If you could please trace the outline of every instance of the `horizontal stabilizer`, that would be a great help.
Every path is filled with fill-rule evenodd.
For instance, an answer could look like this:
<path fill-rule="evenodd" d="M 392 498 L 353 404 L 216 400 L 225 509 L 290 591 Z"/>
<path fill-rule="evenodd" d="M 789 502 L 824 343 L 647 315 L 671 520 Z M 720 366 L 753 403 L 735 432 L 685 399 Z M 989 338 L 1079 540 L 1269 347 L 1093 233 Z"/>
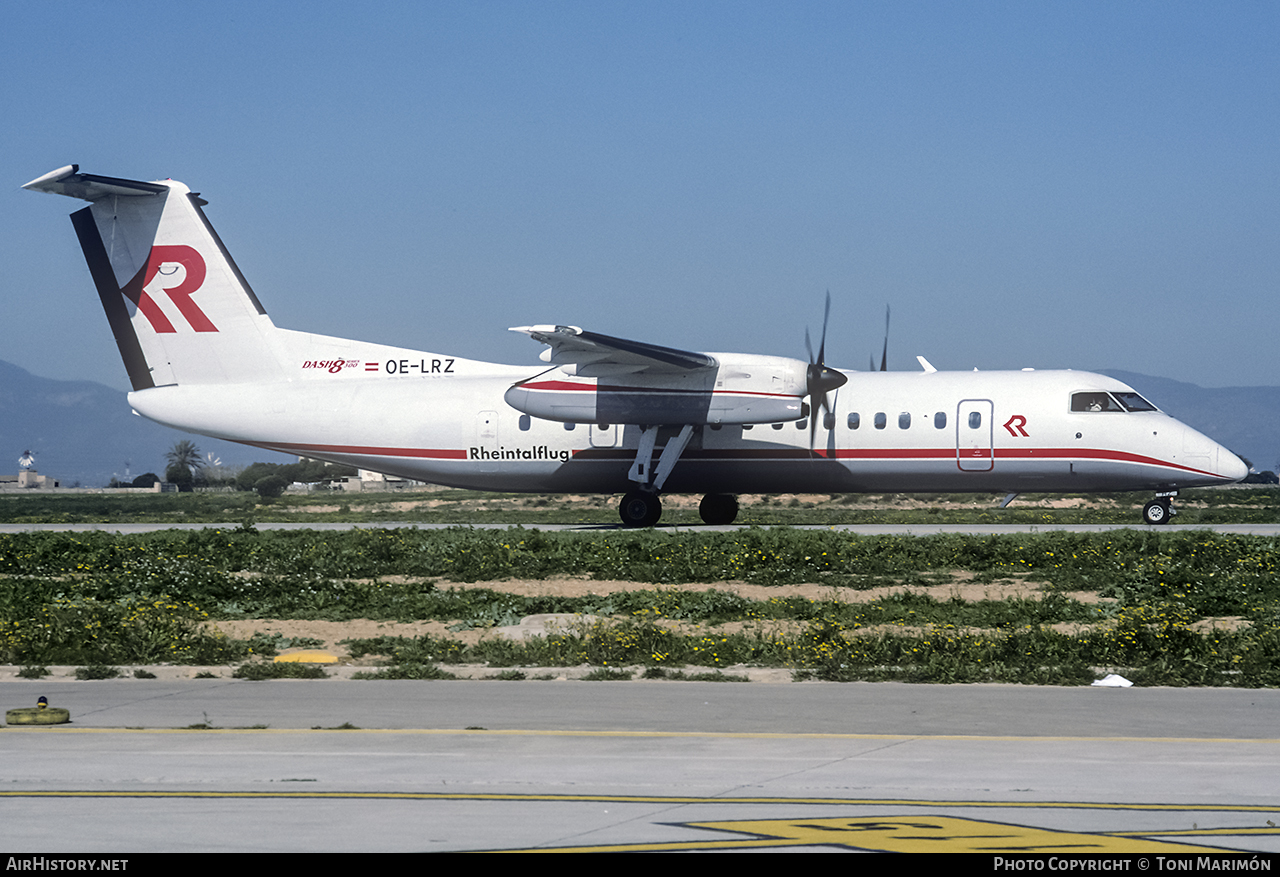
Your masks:
<path fill-rule="evenodd" d="M 284 372 L 276 329 L 201 209 L 206 202 L 180 182 L 169 180 L 147 182 L 80 173 L 73 163 L 27 183 L 23 189 L 67 196 L 91 202 L 70 216 L 135 392 L 172 384 L 253 383 L 280 379 Z"/>
<path fill-rule="evenodd" d="M 153 195 L 165 192 L 167 187 L 161 183 L 137 181 L 79 173 L 77 165 L 73 164 L 46 174 L 24 185 L 23 189 L 63 195 L 93 202 L 111 195 L 134 196 Z"/>

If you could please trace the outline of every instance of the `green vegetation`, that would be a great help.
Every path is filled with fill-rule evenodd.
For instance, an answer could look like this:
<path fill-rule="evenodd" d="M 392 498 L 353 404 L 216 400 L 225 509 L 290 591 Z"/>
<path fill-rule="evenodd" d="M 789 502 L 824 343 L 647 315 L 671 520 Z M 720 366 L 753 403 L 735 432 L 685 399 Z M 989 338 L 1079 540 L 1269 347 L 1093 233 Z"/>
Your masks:
<path fill-rule="evenodd" d="M 312 469 L 323 464 L 255 464 L 241 471 L 232 484 L 240 490 L 200 492 L 175 494 L 115 495 L 111 493 L 79 495 L 29 493 L 0 497 L 0 522 L 19 523 L 156 522 L 167 523 L 288 522 L 293 521 L 371 523 L 520 524 L 525 523 L 618 524 L 617 497 L 498 494 L 446 489 L 373 492 L 320 491 L 269 498 L 252 491 L 258 480 L 276 474 L 290 481 L 317 481 L 339 473 L 334 468 L 318 473 Z M 738 524 L 750 525 L 942 523 L 1114 523 L 1140 525 L 1142 505 L 1152 497 L 1148 492 L 1092 496 L 1024 495 L 1004 510 L 998 507 L 1001 496 L 982 494 L 743 496 Z M 1262 523 L 1280 521 L 1280 487 L 1257 486 L 1249 488 L 1186 490 L 1177 502 L 1179 524 Z M 696 502 L 666 502 L 662 525 L 700 526 Z"/>
<path fill-rule="evenodd" d="M 179 492 L 192 492 L 196 477 L 201 474 L 204 466 L 199 450 L 190 440 L 184 439 L 176 442 L 165 455 L 166 461 L 165 480 L 178 485 Z"/>
<path fill-rule="evenodd" d="M 581 678 L 585 681 L 625 681 L 632 678 L 633 673 L 630 671 L 609 667 L 600 667 L 591 671 Z"/>
<path fill-rule="evenodd" d="M 730 532 L 447 530 L 265 531 L 237 528 L 129 534 L 40 532 L 0 535 L 0 661 L 27 665 L 74 664 L 87 668 L 146 663 L 227 664 L 318 641 L 262 635 L 235 641 L 210 630 L 210 620 L 244 618 L 439 620 L 455 631 L 515 624 L 528 614 L 569 613 L 583 616 L 570 630 L 528 640 L 381 637 L 347 641 L 352 657 L 378 656 L 388 664 L 362 678 L 448 679 L 441 665 L 478 662 L 501 668 L 590 665 L 617 674 L 638 666 L 655 671 L 649 678 L 694 678 L 740 664 L 789 668 L 800 678 L 1084 684 L 1104 668 L 1119 670 L 1139 684 L 1272 686 L 1280 683 L 1280 544 L 1272 538 L 1144 528 L 1103 533 L 1052 532 L 1008 535 L 861 536 L 829 530 L 751 529 Z M 503 580 L 560 577 L 648 582 L 654 587 L 570 596 L 529 596 L 503 591 Z M 1019 586 L 1018 596 L 938 599 L 918 590 L 962 581 L 980 586 Z M 754 599 L 724 589 L 728 580 L 770 587 L 800 583 L 823 586 L 815 598 L 786 595 Z M 241 679 L 324 672 L 304 665 L 249 663 L 236 672 Z M 861 601 L 856 593 L 888 586 L 895 590 Z M 453 587 L 462 582 L 493 583 L 484 587 Z"/>
<path fill-rule="evenodd" d="M 237 667 L 232 676 L 236 678 L 258 681 L 274 679 L 324 679 L 329 677 L 320 667 L 297 663 L 284 663 L 250 662 Z"/>
<path fill-rule="evenodd" d="M 745 682 L 749 681 L 748 677 L 736 674 L 725 674 L 719 671 L 692 673 L 688 673 L 684 671 L 667 669 L 659 666 L 650 666 L 643 673 L 641 678 L 650 679 L 661 679 L 685 681 L 740 682 Z"/>
<path fill-rule="evenodd" d="M 440 669 L 433 664 L 398 663 L 391 667 L 381 669 L 374 671 L 363 671 L 353 674 L 353 679 L 380 680 L 429 680 L 456 679 L 456 675 Z"/>
<path fill-rule="evenodd" d="M 241 491 L 255 491 L 263 497 L 279 497 L 292 482 L 311 483 L 325 482 L 343 476 L 354 476 L 358 472 L 353 468 L 311 460 L 288 464 L 254 463 L 240 471 L 234 479 L 234 486 Z"/>

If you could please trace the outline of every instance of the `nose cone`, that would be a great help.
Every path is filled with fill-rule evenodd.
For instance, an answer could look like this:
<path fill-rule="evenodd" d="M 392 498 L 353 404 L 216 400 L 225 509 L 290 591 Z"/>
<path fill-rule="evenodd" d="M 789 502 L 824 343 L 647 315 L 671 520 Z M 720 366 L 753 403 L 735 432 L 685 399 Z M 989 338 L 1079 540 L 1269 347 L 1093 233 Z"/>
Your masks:
<path fill-rule="evenodd" d="M 1223 477 L 1237 483 L 1247 476 L 1249 470 L 1244 461 L 1231 451 L 1219 445 L 1218 454 L 1218 471 Z"/>

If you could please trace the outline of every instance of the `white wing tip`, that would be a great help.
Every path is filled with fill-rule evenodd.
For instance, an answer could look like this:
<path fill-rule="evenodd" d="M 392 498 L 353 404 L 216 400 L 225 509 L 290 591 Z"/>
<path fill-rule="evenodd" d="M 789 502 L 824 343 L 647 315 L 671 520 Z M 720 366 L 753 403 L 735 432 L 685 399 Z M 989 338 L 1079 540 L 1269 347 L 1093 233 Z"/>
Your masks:
<path fill-rule="evenodd" d="M 578 335 L 583 332 L 579 327 L 571 326 L 544 324 L 529 326 L 510 327 L 509 331 L 522 333 L 535 337 L 539 336 L 564 335 Z"/>

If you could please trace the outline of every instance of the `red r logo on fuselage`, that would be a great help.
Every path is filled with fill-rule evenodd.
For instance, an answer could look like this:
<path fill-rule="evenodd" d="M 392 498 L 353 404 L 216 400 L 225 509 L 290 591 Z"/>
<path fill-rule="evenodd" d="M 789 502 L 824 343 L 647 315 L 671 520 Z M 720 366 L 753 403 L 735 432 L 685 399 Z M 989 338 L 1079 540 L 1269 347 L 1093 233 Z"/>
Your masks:
<path fill-rule="evenodd" d="M 182 245 L 152 246 L 144 271 L 142 285 L 137 302 L 138 307 L 158 334 L 176 333 L 176 329 L 146 290 L 159 273 L 161 279 L 159 288 L 164 291 L 193 330 L 197 332 L 218 332 L 217 328 L 190 297 L 199 290 L 206 278 L 206 264 L 199 252 L 190 246 Z M 180 264 L 185 270 L 183 278 L 174 286 L 163 286 L 163 278 L 177 271 L 161 272 L 161 267 L 166 264 Z"/>
<path fill-rule="evenodd" d="M 1014 437 L 1030 437 L 1025 428 L 1027 420 L 1023 415 L 1013 415 L 1002 426 Z"/>

